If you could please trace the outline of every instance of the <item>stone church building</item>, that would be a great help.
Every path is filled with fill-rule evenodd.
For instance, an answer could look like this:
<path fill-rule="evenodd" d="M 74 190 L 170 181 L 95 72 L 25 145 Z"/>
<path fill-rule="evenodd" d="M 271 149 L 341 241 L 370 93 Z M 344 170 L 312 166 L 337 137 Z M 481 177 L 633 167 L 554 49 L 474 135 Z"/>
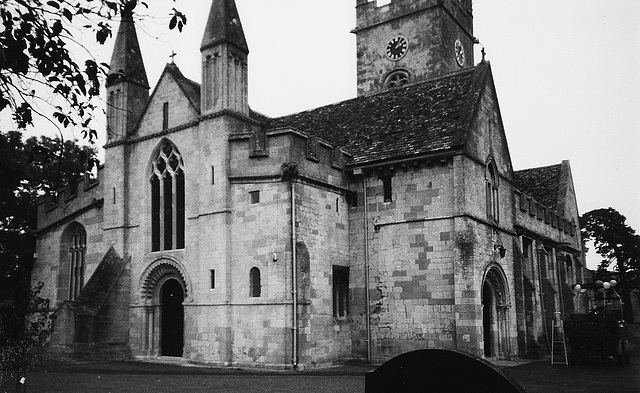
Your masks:
<path fill-rule="evenodd" d="M 54 326 L 47 350 L 54 355 L 75 358 L 178 358 L 203 364 L 269 367 L 313 367 L 355 359 L 381 361 L 407 351 L 424 348 L 456 349 L 488 358 L 536 357 L 545 352 L 554 318 L 574 310 L 572 283 L 583 282 L 585 271 L 579 231 L 577 206 L 569 162 L 514 172 L 489 62 L 475 62 L 471 0 L 394 0 L 384 6 L 368 0 L 356 0 L 357 98 L 283 117 L 269 118 L 248 106 L 248 47 L 234 0 L 213 0 L 201 45 L 202 83 L 186 78 L 175 63 L 168 64 L 152 90 L 148 82 L 132 16 L 122 16 L 106 85 L 108 126 L 105 162 L 96 176 L 80 179 L 59 194 L 58 200 L 39 203 L 39 241 L 32 281 L 44 281 L 44 296 L 50 299 Z"/>

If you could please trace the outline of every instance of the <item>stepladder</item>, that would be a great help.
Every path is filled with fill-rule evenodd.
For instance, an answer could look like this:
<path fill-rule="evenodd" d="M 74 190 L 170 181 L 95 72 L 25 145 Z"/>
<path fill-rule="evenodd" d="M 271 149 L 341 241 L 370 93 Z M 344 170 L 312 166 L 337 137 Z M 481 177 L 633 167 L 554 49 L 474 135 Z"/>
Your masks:
<path fill-rule="evenodd" d="M 567 351 L 566 337 L 565 336 L 564 327 L 560 312 L 555 312 L 553 323 L 552 333 L 551 352 L 551 365 L 562 364 L 568 367 L 569 361 Z"/>

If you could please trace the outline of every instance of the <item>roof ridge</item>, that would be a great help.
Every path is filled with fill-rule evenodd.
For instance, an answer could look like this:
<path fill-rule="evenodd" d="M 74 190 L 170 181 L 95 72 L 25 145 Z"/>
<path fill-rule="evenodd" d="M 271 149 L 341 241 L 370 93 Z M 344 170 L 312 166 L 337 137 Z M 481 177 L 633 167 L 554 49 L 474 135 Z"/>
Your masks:
<path fill-rule="evenodd" d="M 385 95 L 389 94 L 393 94 L 399 91 L 413 88 L 419 86 L 434 83 L 441 80 L 469 73 L 474 73 L 477 66 L 473 66 L 457 71 L 438 76 L 430 79 L 409 83 L 400 87 L 387 90 L 377 91 L 366 95 L 358 96 L 312 108 L 291 113 L 284 115 L 271 118 L 271 120 L 285 118 L 302 114 L 316 111 L 320 109 L 335 106 L 354 101 L 367 99 L 373 97 Z"/>
<path fill-rule="evenodd" d="M 514 170 L 514 174 L 517 173 L 523 173 L 527 171 L 545 169 L 562 167 L 562 161 L 561 163 L 548 165 L 536 167 L 526 168 L 521 169 L 517 170 Z"/>

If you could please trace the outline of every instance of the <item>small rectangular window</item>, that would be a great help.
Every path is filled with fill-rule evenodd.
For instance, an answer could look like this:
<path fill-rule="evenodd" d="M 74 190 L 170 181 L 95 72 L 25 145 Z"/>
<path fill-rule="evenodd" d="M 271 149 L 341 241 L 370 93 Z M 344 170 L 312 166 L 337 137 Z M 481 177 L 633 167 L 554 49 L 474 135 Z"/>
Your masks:
<path fill-rule="evenodd" d="M 532 240 L 528 238 L 524 237 L 522 237 L 522 247 L 523 257 L 528 259 L 531 255 L 532 249 Z"/>
<path fill-rule="evenodd" d="M 358 207 L 358 201 L 357 192 L 355 191 L 347 191 L 346 197 L 347 201 L 349 207 Z"/>
<path fill-rule="evenodd" d="M 211 185 L 214 185 L 215 183 L 215 167 L 213 166 L 211 166 Z"/>
<path fill-rule="evenodd" d="M 169 125 L 169 104 L 170 103 L 166 102 L 164 103 L 163 104 L 163 118 L 162 129 L 164 130 L 168 129 Z"/>
<path fill-rule="evenodd" d="M 254 191 L 249 192 L 250 196 L 251 204 L 256 204 L 260 202 L 260 191 L 258 190 Z"/>
<path fill-rule="evenodd" d="M 333 266 L 333 313 L 334 317 L 341 318 L 348 316 L 348 297 L 349 275 L 349 268 L 341 266 Z"/>
<path fill-rule="evenodd" d="M 215 271 L 216 270 L 212 269 L 210 271 L 210 287 L 211 289 L 215 289 Z"/>
<path fill-rule="evenodd" d="M 77 180 L 73 180 L 69 182 L 67 186 L 67 198 L 72 198 L 78 195 L 78 184 Z"/>
<path fill-rule="evenodd" d="M 383 181 L 383 186 L 384 202 L 391 202 L 392 200 L 392 176 L 390 175 L 385 175 L 381 177 L 382 183 Z"/>

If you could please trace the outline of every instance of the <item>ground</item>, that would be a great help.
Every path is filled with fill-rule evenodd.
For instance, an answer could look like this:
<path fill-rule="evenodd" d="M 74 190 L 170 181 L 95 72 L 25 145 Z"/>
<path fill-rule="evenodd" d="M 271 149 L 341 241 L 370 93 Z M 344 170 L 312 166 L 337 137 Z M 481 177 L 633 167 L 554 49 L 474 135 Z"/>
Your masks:
<path fill-rule="evenodd" d="M 169 364 L 129 362 L 86 362 L 80 363 L 48 362 L 39 365 L 37 369 L 27 374 L 27 392 L 52 393 L 85 392 L 105 393 L 150 392 L 158 393 L 182 391 L 191 393 L 208 392 L 303 392 L 307 393 L 346 392 L 364 392 L 366 372 L 375 369 L 376 365 L 350 365 L 303 372 L 231 369 L 220 369 Z M 552 365 L 547 361 L 533 362 L 503 362 L 497 364 L 504 372 L 523 387 L 527 393 L 598 393 L 608 391 L 636 393 L 640 386 L 640 359 L 634 356 L 627 367 L 618 368 L 615 359 L 591 359 L 583 365 L 572 367 Z M 13 392 L 15 381 L 6 374 L 0 392 Z"/>

